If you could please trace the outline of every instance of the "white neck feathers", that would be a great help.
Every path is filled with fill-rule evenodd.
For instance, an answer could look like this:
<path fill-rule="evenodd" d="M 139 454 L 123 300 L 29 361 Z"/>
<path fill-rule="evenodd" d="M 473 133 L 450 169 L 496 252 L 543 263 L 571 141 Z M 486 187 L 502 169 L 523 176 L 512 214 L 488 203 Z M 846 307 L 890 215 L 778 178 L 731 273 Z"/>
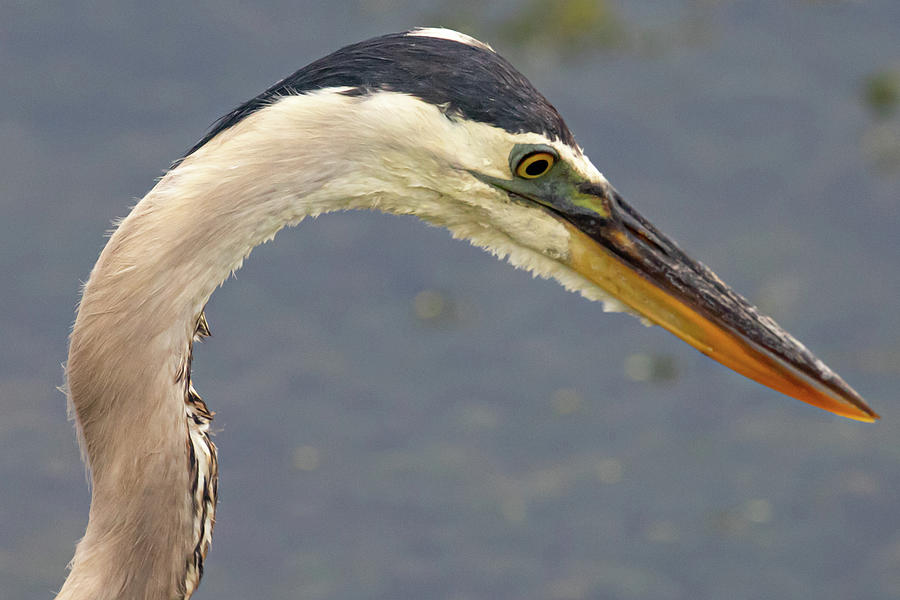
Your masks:
<path fill-rule="evenodd" d="M 86 285 L 71 339 L 67 378 L 70 407 L 77 420 L 84 456 L 91 469 L 92 501 L 90 520 L 84 539 L 79 543 L 70 575 L 58 597 L 68 599 L 141 598 L 147 600 L 167 600 L 189 596 L 199 578 L 194 554 L 208 545 L 209 530 L 198 531 L 198 512 L 204 509 L 203 495 L 215 490 L 197 489 L 197 481 L 214 486 L 214 446 L 204 444 L 205 430 L 187 418 L 206 409 L 192 400 L 188 371 L 192 341 L 202 309 L 215 287 L 237 268 L 253 247 L 273 236 L 281 228 L 306 216 L 366 202 L 331 187 L 346 163 L 332 144 L 330 156 L 302 125 L 286 123 L 272 107 L 253 116 L 210 142 L 167 174 L 119 225 L 100 257 Z M 309 121 L 326 111 L 310 102 Z M 284 128 L 291 128 L 293 136 L 273 136 Z M 275 118 L 277 127 L 265 121 Z"/>

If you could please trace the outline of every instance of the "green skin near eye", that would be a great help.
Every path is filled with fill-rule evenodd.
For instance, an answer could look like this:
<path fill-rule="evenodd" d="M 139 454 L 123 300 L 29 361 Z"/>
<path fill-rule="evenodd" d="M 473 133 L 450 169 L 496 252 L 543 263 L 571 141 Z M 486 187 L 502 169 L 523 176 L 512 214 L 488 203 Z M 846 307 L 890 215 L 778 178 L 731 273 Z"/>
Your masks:
<path fill-rule="evenodd" d="M 512 193 L 565 214 L 588 212 L 601 218 L 608 218 L 610 214 L 602 197 L 580 191 L 579 185 L 590 182 L 571 168 L 565 161 L 559 160 L 554 149 L 544 145 L 520 145 L 515 146 L 510 154 L 510 168 L 513 173 L 527 172 L 532 165 L 539 174 L 531 177 L 516 176 L 509 180 L 494 177 L 474 171 L 469 171 L 474 177 L 501 190 Z M 541 162 L 550 162 L 547 158 L 533 155 L 548 153 L 555 160 L 542 174 L 538 168 Z M 534 162 L 528 163 L 529 158 L 535 158 Z"/>

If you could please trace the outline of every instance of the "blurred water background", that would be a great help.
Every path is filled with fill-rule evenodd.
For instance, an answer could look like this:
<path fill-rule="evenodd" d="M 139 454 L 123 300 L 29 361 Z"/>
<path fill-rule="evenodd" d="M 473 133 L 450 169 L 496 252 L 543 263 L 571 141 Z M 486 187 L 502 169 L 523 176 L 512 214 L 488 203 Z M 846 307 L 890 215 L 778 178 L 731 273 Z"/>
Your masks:
<path fill-rule="evenodd" d="M 781 0 L 410 2 L 22 2 L 3 0 L 0 14 L 0 598 L 49 598 L 58 587 L 87 518 L 89 495 L 63 396 L 57 390 L 78 292 L 105 240 L 104 233 L 219 116 L 305 63 L 356 40 L 424 24 L 454 26 L 489 42 L 523 71 L 560 110 L 593 161 L 640 211 L 806 343 L 862 393 L 885 418 L 874 426 L 847 421 L 778 395 L 726 370 L 655 327 L 650 329 L 510 267 L 413 219 L 365 213 L 330 215 L 304 223 L 256 251 L 241 272 L 213 297 L 207 312 L 214 335 L 195 352 L 194 384 L 217 414 L 221 496 L 216 533 L 198 599 L 503 599 L 900 598 L 900 423 L 896 406 L 900 374 L 900 3 Z"/>

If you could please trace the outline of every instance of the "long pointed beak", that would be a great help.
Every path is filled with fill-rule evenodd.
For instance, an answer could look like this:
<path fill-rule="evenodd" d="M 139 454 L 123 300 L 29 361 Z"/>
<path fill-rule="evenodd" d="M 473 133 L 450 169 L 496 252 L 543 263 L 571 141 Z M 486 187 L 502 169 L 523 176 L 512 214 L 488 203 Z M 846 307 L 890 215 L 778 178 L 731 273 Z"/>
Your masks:
<path fill-rule="evenodd" d="M 595 197 L 604 214 L 584 209 L 553 211 L 568 229 L 571 237 L 569 265 L 648 320 L 664 328 L 720 363 L 762 384 L 815 406 L 855 420 L 871 422 L 880 418 L 848 384 L 788 333 L 724 284 L 710 269 L 692 259 L 622 200 L 616 191 L 606 185 L 583 183 L 578 191 Z"/>

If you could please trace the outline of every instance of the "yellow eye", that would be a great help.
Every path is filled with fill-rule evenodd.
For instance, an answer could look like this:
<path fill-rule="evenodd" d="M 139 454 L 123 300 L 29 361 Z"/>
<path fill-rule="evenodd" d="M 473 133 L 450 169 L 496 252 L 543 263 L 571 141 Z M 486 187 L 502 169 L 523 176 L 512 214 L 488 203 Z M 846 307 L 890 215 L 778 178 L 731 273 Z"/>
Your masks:
<path fill-rule="evenodd" d="M 537 178 L 546 174 L 551 168 L 555 162 L 555 158 L 552 154 L 545 152 L 536 152 L 525 157 L 521 160 L 516 168 L 516 174 L 521 177 L 531 179 Z"/>

